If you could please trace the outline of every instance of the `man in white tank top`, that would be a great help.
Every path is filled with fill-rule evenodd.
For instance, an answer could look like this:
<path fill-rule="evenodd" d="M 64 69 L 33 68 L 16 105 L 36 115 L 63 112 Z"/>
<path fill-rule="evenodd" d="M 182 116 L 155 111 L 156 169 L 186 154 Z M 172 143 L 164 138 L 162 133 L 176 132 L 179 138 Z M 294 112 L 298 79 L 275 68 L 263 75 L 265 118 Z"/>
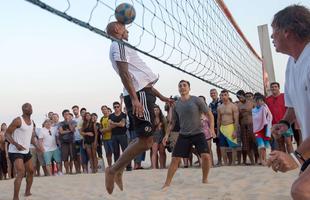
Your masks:
<path fill-rule="evenodd" d="M 34 130 L 34 124 L 32 120 L 31 121 L 32 108 L 31 104 L 25 103 L 22 107 L 22 112 L 23 112 L 22 116 L 15 118 L 8 128 L 5 134 L 7 139 L 10 143 L 9 148 L 9 157 L 15 168 L 17 173 L 14 184 L 14 195 L 13 200 L 19 200 L 19 192 L 22 180 L 26 172 L 26 187 L 25 196 L 30 196 L 31 194 L 30 190 L 33 181 L 33 177 L 34 171 L 31 159 L 30 149 L 30 144 L 33 144 L 37 149 L 37 143 L 35 139 Z"/>

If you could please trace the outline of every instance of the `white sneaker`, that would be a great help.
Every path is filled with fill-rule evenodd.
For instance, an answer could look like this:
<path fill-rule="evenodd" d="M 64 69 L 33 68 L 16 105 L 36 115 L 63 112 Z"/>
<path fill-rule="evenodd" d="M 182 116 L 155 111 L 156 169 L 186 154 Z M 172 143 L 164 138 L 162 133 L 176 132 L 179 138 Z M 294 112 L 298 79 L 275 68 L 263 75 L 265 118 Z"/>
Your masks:
<path fill-rule="evenodd" d="M 59 171 L 57 174 L 59 175 L 57 176 L 63 176 L 63 173 Z"/>

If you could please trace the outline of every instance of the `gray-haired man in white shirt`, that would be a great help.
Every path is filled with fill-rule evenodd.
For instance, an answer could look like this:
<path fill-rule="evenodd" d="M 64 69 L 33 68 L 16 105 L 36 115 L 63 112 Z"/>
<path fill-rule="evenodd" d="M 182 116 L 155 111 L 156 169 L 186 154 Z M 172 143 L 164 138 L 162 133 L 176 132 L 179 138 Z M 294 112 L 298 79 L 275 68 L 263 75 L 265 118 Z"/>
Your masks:
<path fill-rule="evenodd" d="M 303 141 L 296 151 L 290 155 L 283 152 L 273 151 L 267 165 L 272 166 L 274 171 L 278 171 L 285 172 L 296 168 L 301 165 L 301 173 L 297 180 L 292 184 L 291 194 L 294 200 L 306 200 L 310 199 L 310 167 L 308 166 L 310 163 L 310 106 L 310 9 L 300 5 L 291 5 L 275 14 L 272 24 L 273 31 L 272 36 L 273 42 L 277 52 L 281 52 L 290 56 L 287 64 L 285 86 L 285 103 L 288 108 L 284 117 L 279 123 L 273 127 L 273 135 L 276 137 L 280 135 L 286 131 L 294 121 L 296 117 L 300 125 L 303 137 Z"/>

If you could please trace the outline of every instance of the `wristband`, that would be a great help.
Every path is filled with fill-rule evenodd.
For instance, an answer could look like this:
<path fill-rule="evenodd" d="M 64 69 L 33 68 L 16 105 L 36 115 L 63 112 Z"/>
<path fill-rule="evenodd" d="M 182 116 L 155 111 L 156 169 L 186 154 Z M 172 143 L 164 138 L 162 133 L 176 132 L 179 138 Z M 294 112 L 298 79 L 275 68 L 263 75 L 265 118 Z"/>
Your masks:
<path fill-rule="evenodd" d="M 288 121 L 284 120 L 281 120 L 277 123 L 282 124 L 286 125 L 289 129 L 290 127 L 290 123 Z"/>
<path fill-rule="evenodd" d="M 299 161 L 294 153 L 290 153 L 290 154 L 300 169 L 301 165 Z"/>
<path fill-rule="evenodd" d="M 295 151 L 294 154 L 295 156 L 304 162 L 306 162 L 306 161 L 301 154 L 297 151 Z"/>
<path fill-rule="evenodd" d="M 310 159 L 309 159 L 305 161 L 301 167 L 301 170 L 299 171 L 304 172 L 310 164 Z"/>

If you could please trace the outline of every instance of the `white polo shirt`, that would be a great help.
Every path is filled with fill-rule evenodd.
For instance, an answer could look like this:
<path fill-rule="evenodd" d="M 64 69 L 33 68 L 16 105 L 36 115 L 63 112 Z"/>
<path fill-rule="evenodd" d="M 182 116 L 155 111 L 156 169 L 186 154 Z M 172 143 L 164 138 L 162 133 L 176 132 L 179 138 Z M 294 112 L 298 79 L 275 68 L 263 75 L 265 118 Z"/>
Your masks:
<path fill-rule="evenodd" d="M 297 119 L 301 128 L 303 140 L 307 139 L 310 135 L 310 43 L 308 43 L 304 49 L 296 62 L 295 62 L 294 58 L 290 57 L 288 61 L 286 72 L 285 89 L 285 103 L 287 107 L 294 108 Z"/>
<path fill-rule="evenodd" d="M 149 84 L 154 84 L 158 81 L 158 76 L 154 74 L 150 68 L 144 63 L 142 59 L 138 56 L 137 51 L 128 47 L 123 44 L 119 43 L 115 41 L 112 41 L 110 49 L 110 59 L 112 63 L 112 65 L 115 71 L 119 74 L 118 65 L 117 67 L 116 61 L 124 62 L 128 63 L 128 70 L 133 82 L 133 85 L 136 91 L 138 91 L 142 89 Z M 126 89 L 124 87 L 124 96 L 129 95 Z"/>

